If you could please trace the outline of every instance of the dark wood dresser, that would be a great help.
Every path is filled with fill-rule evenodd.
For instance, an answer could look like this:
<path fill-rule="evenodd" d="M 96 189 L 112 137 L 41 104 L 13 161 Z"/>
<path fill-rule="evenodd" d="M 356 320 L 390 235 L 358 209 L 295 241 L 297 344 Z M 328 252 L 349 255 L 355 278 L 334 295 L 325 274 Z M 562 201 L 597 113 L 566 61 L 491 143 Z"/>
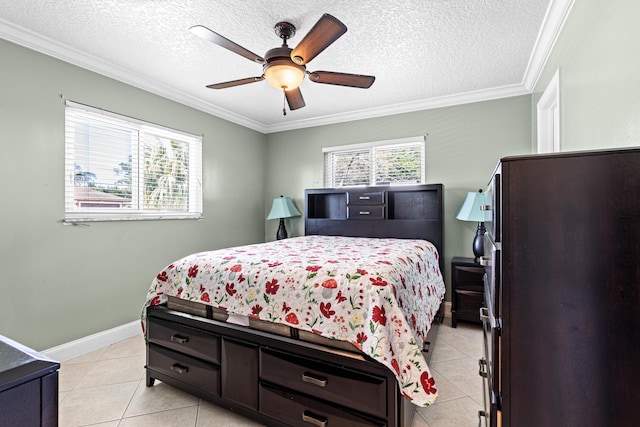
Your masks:
<path fill-rule="evenodd" d="M 626 427 L 640 426 L 640 149 L 627 149 L 503 158 L 490 183 L 492 222 L 486 223 L 485 260 L 487 267 L 486 307 L 483 314 L 486 347 L 484 371 L 491 426 L 519 427 L 538 426 L 595 427 L 607 426 Z"/>
<path fill-rule="evenodd" d="M 42 355 L 20 344 L 0 335 L 0 427 L 29 427 L 33 426 L 54 427 L 58 425 L 58 377 L 59 363 L 49 359 Z"/>

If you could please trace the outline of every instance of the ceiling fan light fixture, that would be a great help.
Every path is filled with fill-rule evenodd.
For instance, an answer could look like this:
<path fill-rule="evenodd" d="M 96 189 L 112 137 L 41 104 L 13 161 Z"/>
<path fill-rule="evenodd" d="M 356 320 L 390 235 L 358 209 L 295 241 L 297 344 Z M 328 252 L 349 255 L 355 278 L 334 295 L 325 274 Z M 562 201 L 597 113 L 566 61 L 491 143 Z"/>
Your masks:
<path fill-rule="evenodd" d="M 261 76 L 245 78 L 208 85 L 207 88 L 220 89 L 238 86 L 256 82 L 266 79 L 271 86 L 284 93 L 284 101 L 289 104 L 290 111 L 296 110 L 305 106 L 304 98 L 299 88 L 307 73 L 306 64 L 333 43 L 347 31 L 347 27 L 336 18 L 328 14 L 324 14 L 298 44 L 294 50 L 290 48 L 286 42 L 295 34 L 296 29 L 293 24 L 283 21 L 277 23 L 274 28 L 276 35 L 283 41 L 281 46 L 268 50 L 263 58 L 217 33 L 201 25 L 192 26 L 191 31 L 195 34 L 245 58 L 263 65 Z M 317 83 L 368 89 L 373 83 L 376 77 L 372 76 L 325 71 L 316 71 L 309 74 L 310 81 Z M 286 116 L 286 108 L 282 111 Z"/>
<path fill-rule="evenodd" d="M 284 89 L 289 90 L 298 88 L 304 79 L 306 70 L 306 67 L 295 64 L 290 59 L 285 59 L 281 60 L 275 60 L 270 62 L 264 66 L 264 74 L 266 79 L 270 85 L 279 90 Z"/>

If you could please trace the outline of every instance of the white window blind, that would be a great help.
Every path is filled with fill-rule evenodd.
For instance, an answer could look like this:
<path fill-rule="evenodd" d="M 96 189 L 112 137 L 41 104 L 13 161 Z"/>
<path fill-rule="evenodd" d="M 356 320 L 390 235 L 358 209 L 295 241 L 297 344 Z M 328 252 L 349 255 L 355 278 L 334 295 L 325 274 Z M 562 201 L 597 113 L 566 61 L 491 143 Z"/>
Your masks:
<path fill-rule="evenodd" d="M 382 141 L 343 146 L 323 148 L 324 160 L 325 186 L 330 187 L 380 185 L 395 184 L 413 184 L 425 182 L 425 151 L 424 136 Z"/>
<path fill-rule="evenodd" d="M 202 137 L 174 130 L 128 117 L 67 101 L 65 109 L 65 221 L 202 218 Z"/>

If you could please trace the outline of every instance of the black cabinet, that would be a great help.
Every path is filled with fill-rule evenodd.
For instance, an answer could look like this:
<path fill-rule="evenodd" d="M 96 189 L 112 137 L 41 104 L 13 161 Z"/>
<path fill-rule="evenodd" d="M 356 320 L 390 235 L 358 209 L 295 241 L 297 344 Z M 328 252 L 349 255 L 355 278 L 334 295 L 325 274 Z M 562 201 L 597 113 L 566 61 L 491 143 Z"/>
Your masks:
<path fill-rule="evenodd" d="M 5 337 L 0 336 L 0 427 L 7 427 L 21 426 L 26 427 L 38 426 L 47 427 L 54 427 L 58 425 L 58 377 L 59 363 L 49 359 L 42 355 Z"/>
<path fill-rule="evenodd" d="M 480 323 L 480 310 L 483 305 L 484 286 L 483 284 L 484 270 L 483 266 L 475 262 L 473 258 L 454 257 L 451 262 L 452 288 L 452 306 L 451 310 L 452 320 L 452 327 L 457 327 L 457 320 L 463 320 L 473 322 Z"/>
<path fill-rule="evenodd" d="M 483 318 L 486 339 L 487 393 L 491 426 L 517 427 L 538 426 L 605 426 L 628 427 L 640 425 L 640 407 L 638 403 L 640 378 L 640 191 L 640 149 L 627 149 L 503 158 L 491 179 L 490 189 L 493 219 L 488 222 L 485 247 L 487 270 L 486 308 Z"/>

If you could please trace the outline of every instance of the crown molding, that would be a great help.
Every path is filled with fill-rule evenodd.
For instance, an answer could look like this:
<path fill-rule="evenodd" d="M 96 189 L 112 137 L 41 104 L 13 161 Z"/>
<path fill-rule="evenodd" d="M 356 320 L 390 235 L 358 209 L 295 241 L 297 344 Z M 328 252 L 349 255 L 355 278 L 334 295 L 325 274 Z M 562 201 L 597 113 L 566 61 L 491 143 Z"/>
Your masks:
<path fill-rule="evenodd" d="M 270 133 L 339 123 L 419 111 L 498 99 L 530 94 L 520 83 L 496 88 L 486 89 L 439 97 L 419 100 L 410 102 L 378 107 L 351 112 L 324 116 L 316 118 L 296 121 L 274 125 L 266 125 L 266 133 Z"/>
<path fill-rule="evenodd" d="M 82 68 L 177 102 L 251 129 L 264 133 L 266 128 L 263 124 L 203 101 L 179 91 L 168 88 L 164 85 L 154 83 L 147 78 L 120 67 L 114 65 L 94 56 L 4 20 L 0 19 L 0 38 Z"/>
<path fill-rule="evenodd" d="M 391 105 L 338 114 L 271 125 L 264 124 L 203 101 L 187 94 L 150 81 L 144 77 L 93 56 L 4 20 L 0 19 L 0 37 L 14 43 L 149 92 L 264 134 L 358 120 L 491 100 L 528 94 L 532 92 L 575 0 L 551 0 L 521 84 L 517 84 Z"/>
<path fill-rule="evenodd" d="M 552 0 L 546 14 L 527 66 L 523 80 L 523 85 L 529 93 L 532 93 L 536 85 L 547 62 L 559 35 L 573 6 L 575 0 Z"/>
<path fill-rule="evenodd" d="M 437 108 L 452 106 L 529 94 L 531 94 L 546 64 L 557 39 L 570 12 L 575 0 L 551 0 L 524 74 L 522 84 L 517 84 L 464 93 L 375 108 L 342 114 L 331 115 L 281 124 L 265 126 L 265 133 L 269 133 L 338 123 Z"/>

